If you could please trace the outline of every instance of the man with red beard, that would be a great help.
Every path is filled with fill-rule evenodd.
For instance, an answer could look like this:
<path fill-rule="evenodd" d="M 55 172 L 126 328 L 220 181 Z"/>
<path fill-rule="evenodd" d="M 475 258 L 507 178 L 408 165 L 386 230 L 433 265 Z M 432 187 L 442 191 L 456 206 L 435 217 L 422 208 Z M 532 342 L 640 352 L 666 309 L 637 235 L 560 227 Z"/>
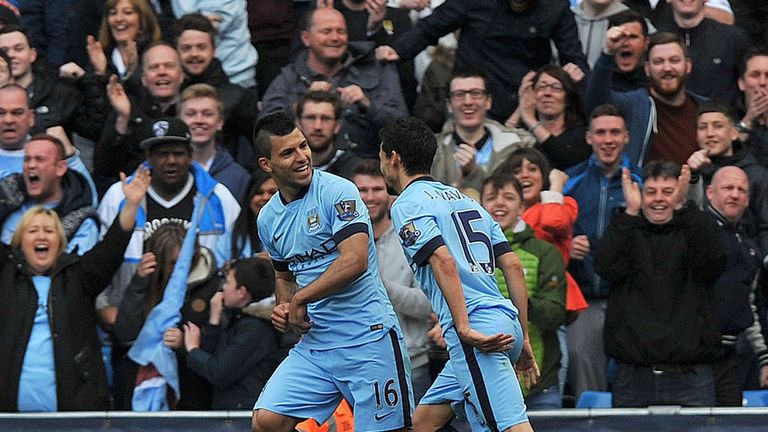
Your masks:
<path fill-rule="evenodd" d="M 335 174 L 350 180 L 352 179 L 352 170 L 360 163 L 361 159 L 351 152 L 337 147 L 336 142 L 344 143 L 344 137 L 340 135 L 341 125 L 341 103 L 339 98 L 336 94 L 326 91 L 311 91 L 304 95 L 300 96 L 296 104 L 296 110 L 295 123 L 305 136 L 312 153 L 312 162 L 315 169 Z"/>
<path fill-rule="evenodd" d="M 668 159 L 680 164 L 685 163 L 690 155 L 697 150 L 696 137 L 696 116 L 701 97 L 686 91 L 685 82 L 691 71 L 691 60 L 683 43 L 678 36 L 671 33 L 662 32 L 651 35 L 645 63 L 645 71 L 649 78 L 650 88 L 623 92 L 611 92 L 613 58 L 629 32 L 621 25 L 609 29 L 606 34 L 605 48 L 588 80 L 586 99 L 588 110 L 607 102 L 614 103 L 626 116 L 630 140 L 626 152 L 633 166 L 641 167 L 649 160 Z"/>

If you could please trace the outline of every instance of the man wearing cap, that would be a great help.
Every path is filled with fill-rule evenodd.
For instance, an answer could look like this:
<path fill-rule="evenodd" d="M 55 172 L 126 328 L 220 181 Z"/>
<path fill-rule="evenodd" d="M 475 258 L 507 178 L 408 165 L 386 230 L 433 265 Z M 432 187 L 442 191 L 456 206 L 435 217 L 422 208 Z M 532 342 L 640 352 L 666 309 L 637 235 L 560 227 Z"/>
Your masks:
<path fill-rule="evenodd" d="M 107 289 L 97 298 L 97 307 L 105 324 L 110 325 L 114 322 L 116 306 L 120 304 L 124 288 L 128 285 L 143 252 L 143 241 L 145 228 L 155 228 L 170 221 L 188 223 L 191 219 L 195 199 L 204 200 L 199 229 L 199 244 L 214 251 L 218 265 L 223 265 L 230 257 L 230 234 L 240 211 L 238 202 L 227 188 L 215 180 L 192 159 L 191 135 L 187 126 L 182 120 L 175 117 L 162 117 L 153 121 L 144 122 L 136 130 L 137 137 L 141 139 L 140 146 L 146 153 L 146 163 L 150 165 L 152 180 L 144 202 L 138 212 L 133 236 L 124 256 L 125 261 Z M 120 185 L 116 183 L 110 187 L 104 196 L 98 211 L 104 234 L 115 219 L 125 198 Z"/>

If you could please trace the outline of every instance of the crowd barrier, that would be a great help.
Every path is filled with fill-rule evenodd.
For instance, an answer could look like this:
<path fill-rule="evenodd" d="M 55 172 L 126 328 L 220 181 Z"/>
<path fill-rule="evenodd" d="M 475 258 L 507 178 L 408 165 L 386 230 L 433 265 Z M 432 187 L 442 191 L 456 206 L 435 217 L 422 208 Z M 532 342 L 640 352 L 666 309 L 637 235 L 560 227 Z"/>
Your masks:
<path fill-rule="evenodd" d="M 652 407 L 648 409 L 568 409 L 528 413 L 535 431 L 587 431 L 591 432 L 644 431 L 729 432 L 750 432 L 765 431 L 768 420 L 768 408 L 702 408 Z M 39 414 L 0 414 L 0 430 L 7 432 L 67 431 L 82 432 L 102 431 L 123 432 L 149 431 L 156 432 L 188 432 L 204 430 L 208 432 L 250 432 L 250 411 L 182 412 L 175 411 L 160 413 L 92 412 Z"/>

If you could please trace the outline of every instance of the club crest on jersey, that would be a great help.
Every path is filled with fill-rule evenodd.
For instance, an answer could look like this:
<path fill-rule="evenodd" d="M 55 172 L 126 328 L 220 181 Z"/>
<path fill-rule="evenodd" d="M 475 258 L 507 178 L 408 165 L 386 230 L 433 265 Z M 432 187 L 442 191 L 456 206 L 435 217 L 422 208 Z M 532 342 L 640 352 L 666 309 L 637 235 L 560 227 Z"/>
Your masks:
<path fill-rule="evenodd" d="M 307 220 L 308 232 L 312 232 L 320 228 L 320 217 L 318 212 L 316 208 L 314 208 L 307 213 Z"/>
<path fill-rule="evenodd" d="M 417 230 L 412 222 L 410 222 L 403 226 L 399 231 L 399 236 L 401 239 L 404 246 L 409 247 L 415 244 L 416 241 L 421 234 L 420 230 Z"/>
<path fill-rule="evenodd" d="M 355 200 L 344 200 L 334 205 L 338 213 L 337 217 L 342 221 L 351 221 L 359 216 L 359 212 L 356 211 L 356 204 Z"/>

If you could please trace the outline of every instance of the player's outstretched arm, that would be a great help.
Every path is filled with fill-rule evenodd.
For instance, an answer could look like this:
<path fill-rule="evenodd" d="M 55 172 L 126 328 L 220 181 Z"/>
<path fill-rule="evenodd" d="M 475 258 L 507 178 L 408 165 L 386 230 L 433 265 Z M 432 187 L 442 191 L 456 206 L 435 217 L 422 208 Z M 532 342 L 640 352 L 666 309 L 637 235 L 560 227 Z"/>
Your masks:
<path fill-rule="evenodd" d="M 429 263 L 432 267 L 435 277 L 451 313 L 457 333 L 462 340 L 486 352 L 505 351 L 511 348 L 514 338 L 508 334 L 500 334 L 488 336 L 474 330 L 470 326 L 462 287 L 459 276 L 458 269 L 452 256 L 446 246 L 439 246 L 429 258 Z"/>
<path fill-rule="evenodd" d="M 290 301 L 289 319 L 291 326 L 307 331 L 311 323 L 305 322 L 306 304 L 318 301 L 343 290 L 352 282 L 362 275 L 368 268 L 368 232 L 358 232 L 345 239 L 337 245 L 339 255 L 317 279 L 295 293 Z"/>

